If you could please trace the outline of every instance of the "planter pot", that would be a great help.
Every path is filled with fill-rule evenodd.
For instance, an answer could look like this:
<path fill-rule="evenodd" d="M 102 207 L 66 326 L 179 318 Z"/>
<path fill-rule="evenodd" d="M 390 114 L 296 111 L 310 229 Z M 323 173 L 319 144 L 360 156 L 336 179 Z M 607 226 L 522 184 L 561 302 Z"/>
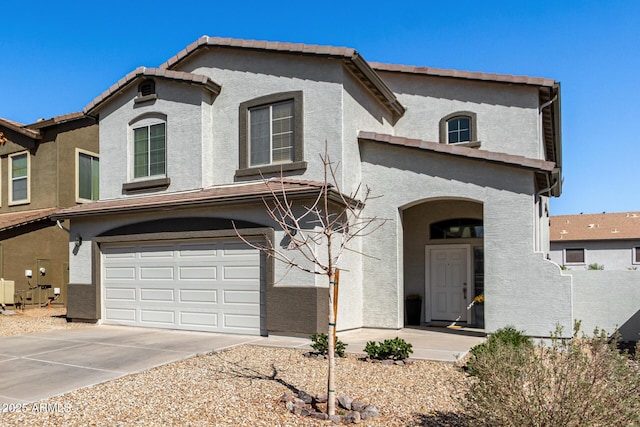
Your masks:
<path fill-rule="evenodd" d="M 422 299 L 411 299 L 405 301 L 405 307 L 407 318 L 407 325 L 420 325 L 422 304 Z"/>
<path fill-rule="evenodd" d="M 475 323 L 476 327 L 480 328 L 484 328 L 484 305 L 482 304 L 474 304 L 473 309 L 474 307 Z"/>

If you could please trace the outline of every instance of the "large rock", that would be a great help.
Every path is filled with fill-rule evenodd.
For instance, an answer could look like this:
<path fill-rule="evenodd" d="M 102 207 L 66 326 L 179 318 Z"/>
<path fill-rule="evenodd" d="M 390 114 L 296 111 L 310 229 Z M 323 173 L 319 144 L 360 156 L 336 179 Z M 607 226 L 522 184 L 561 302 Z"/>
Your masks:
<path fill-rule="evenodd" d="M 341 407 L 347 410 L 351 410 L 352 409 L 351 404 L 352 406 L 353 399 L 347 396 L 343 395 L 339 395 L 337 399 Z"/>
<path fill-rule="evenodd" d="M 346 423 L 350 423 L 357 424 L 361 422 L 361 418 L 360 413 L 356 411 L 352 411 L 344 415 L 344 422 Z"/>

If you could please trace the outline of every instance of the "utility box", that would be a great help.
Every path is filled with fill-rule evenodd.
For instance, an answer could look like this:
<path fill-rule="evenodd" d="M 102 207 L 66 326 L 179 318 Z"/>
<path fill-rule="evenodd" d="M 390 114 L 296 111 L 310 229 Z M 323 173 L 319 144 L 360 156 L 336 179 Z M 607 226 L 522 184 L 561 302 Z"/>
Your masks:
<path fill-rule="evenodd" d="M 14 299 L 15 289 L 15 281 L 2 279 L 0 277 L 0 304 L 9 304 L 13 305 L 15 303 Z"/>

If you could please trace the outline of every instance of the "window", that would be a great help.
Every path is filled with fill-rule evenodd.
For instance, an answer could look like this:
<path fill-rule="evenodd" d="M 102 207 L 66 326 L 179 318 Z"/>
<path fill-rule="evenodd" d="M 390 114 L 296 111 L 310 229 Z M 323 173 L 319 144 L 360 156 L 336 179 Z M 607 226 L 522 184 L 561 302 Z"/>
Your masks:
<path fill-rule="evenodd" d="M 77 201 L 84 201 L 99 200 L 99 158 L 95 154 L 78 150 L 77 151 L 77 161 L 76 165 L 77 181 L 77 192 L 76 197 Z"/>
<path fill-rule="evenodd" d="M 636 264 L 640 264 L 640 247 L 636 247 L 634 248 L 633 263 Z"/>
<path fill-rule="evenodd" d="M 293 153 L 294 149 L 293 144 L 293 124 L 294 120 L 293 113 L 293 101 L 287 101 L 279 103 L 250 109 L 249 114 L 250 119 L 249 129 L 250 141 L 249 145 L 250 161 L 250 166 L 258 166 L 271 164 L 291 162 L 293 159 Z"/>
<path fill-rule="evenodd" d="M 585 264 L 585 249 L 581 248 L 573 248 L 571 249 L 565 249 L 565 264 Z"/>
<path fill-rule="evenodd" d="M 454 219 L 446 220 L 431 224 L 430 229 L 430 239 L 471 238 L 483 238 L 483 222 L 481 219 L 459 218 Z"/>
<path fill-rule="evenodd" d="M 245 102 L 240 105 L 239 168 L 235 175 L 242 176 L 257 175 L 261 173 L 275 173 L 306 168 L 303 155 L 303 115 L 302 106 L 303 100 L 301 91 L 269 95 Z"/>
<path fill-rule="evenodd" d="M 457 112 L 448 115 L 441 119 L 440 124 L 440 142 L 448 144 L 457 144 L 474 147 L 481 145 L 477 139 L 476 114 L 471 112 Z"/>
<path fill-rule="evenodd" d="M 9 172 L 10 176 L 9 182 L 10 188 L 9 187 L 10 203 L 25 203 L 29 201 L 30 192 L 29 189 L 29 171 L 30 161 L 28 153 L 20 153 L 9 156 L 10 164 L 10 168 Z"/>
<path fill-rule="evenodd" d="M 134 178 L 139 178 L 166 175 L 166 127 L 164 123 L 147 126 L 134 129 Z"/>

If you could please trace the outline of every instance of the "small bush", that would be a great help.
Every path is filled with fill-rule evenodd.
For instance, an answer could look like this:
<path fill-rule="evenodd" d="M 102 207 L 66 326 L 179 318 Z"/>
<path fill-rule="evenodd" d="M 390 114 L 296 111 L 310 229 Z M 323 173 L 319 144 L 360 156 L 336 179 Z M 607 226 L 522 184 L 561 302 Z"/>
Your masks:
<path fill-rule="evenodd" d="M 412 344 L 408 343 L 403 339 L 396 337 L 397 338 L 384 340 L 383 342 L 377 343 L 373 341 L 368 341 L 364 349 L 370 359 L 385 360 L 385 359 L 402 360 L 408 358 L 410 353 L 413 353 Z"/>
<path fill-rule="evenodd" d="M 328 355 L 328 334 L 324 333 L 319 334 L 315 333 L 310 336 L 310 338 L 312 341 L 311 348 L 318 353 L 324 355 Z M 335 354 L 340 357 L 344 357 L 346 346 L 349 345 L 344 343 L 338 338 L 336 338 L 335 349 Z"/>
<path fill-rule="evenodd" d="M 512 325 L 498 330 L 494 333 L 490 334 L 486 342 L 475 346 L 470 351 L 471 357 L 466 365 L 467 372 L 472 375 L 477 375 L 478 373 L 475 367 L 477 359 L 487 353 L 493 353 L 505 346 L 512 347 L 516 349 L 521 347 L 532 348 L 533 346 L 531 339 L 522 332 L 517 330 Z"/>
<path fill-rule="evenodd" d="M 573 339 L 560 339 L 561 329 L 555 332 L 548 347 L 544 344 L 516 346 L 497 339 L 486 349 L 475 354 L 473 366 L 477 380 L 472 386 L 463 403 L 473 426 L 587 426 L 640 425 L 640 368 L 629 361 L 627 356 L 617 351 L 615 342 L 610 343 L 604 333 L 597 331 L 593 337 L 578 337 L 579 325 L 577 322 Z"/>

